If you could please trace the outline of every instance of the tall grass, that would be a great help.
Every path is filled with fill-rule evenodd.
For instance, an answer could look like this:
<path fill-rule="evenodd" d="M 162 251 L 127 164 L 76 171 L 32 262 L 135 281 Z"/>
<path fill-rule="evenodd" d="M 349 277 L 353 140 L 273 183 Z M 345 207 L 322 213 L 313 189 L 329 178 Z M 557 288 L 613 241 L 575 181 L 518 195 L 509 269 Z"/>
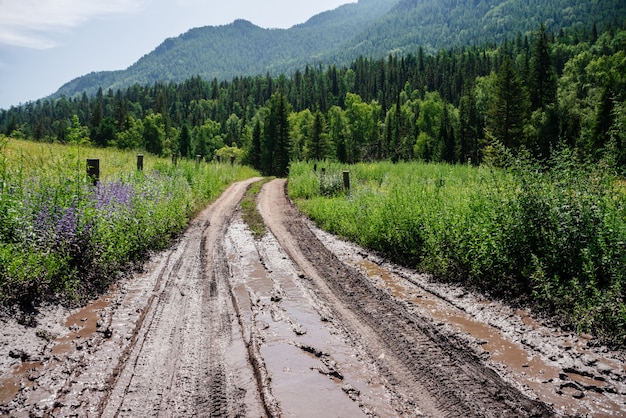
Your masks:
<path fill-rule="evenodd" d="M 69 301 L 82 299 L 104 288 L 116 279 L 117 274 L 143 258 L 149 251 L 164 248 L 200 209 L 214 199 L 232 182 L 256 175 L 255 171 L 239 166 L 195 163 L 181 160 L 175 167 L 167 160 L 147 155 L 143 171 L 136 171 L 136 155 L 108 149 L 89 148 L 77 145 L 66 146 L 35 143 L 0 138 L 0 303 L 31 303 L 53 298 Z M 101 181 L 94 187 L 86 175 L 86 157 L 101 159 Z"/>
<path fill-rule="evenodd" d="M 498 296 L 541 307 L 582 332 L 593 332 L 607 341 L 622 346 L 626 335 L 626 305 L 624 301 L 624 282 L 626 278 L 626 188 L 602 165 L 587 166 L 572 163 L 574 157 L 564 150 L 552 163 L 551 170 L 541 169 L 530 161 L 518 160 L 510 170 L 416 163 L 392 163 L 364 164 L 346 167 L 335 164 L 317 164 L 326 167 L 326 176 L 335 176 L 345 168 L 351 172 L 352 191 L 329 195 L 324 192 L 324 175 L 314 172 L 310 164 L 299 163 L 292 166 L 289 182 L 289 194 L 299 207 L 323 228 L 376 251 L 396 261 L 431 273 L 443 280 L 460 282 Z"/>

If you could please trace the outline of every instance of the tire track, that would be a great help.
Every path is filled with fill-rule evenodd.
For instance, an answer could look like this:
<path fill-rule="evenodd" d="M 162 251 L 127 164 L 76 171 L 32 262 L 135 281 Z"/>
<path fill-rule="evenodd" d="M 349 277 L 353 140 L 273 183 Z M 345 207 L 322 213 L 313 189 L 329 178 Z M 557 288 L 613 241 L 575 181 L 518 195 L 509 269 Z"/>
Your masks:
<path fill-rule="evenodd" d="M 236 318 L 228 313 L 233 311 L 228 288 L 221 267 L 217 267 L 220 255 L 218 251 L 227 225 L 247 187 L 256 179 L 232 185 L 211 207 L 204 211 L 183 236 L 183 250 L 178 252 L 175 258 L 169 257 L 168 264 L 174 268 L 164 274 L 162 287 L 149 305 L 130 355 L 114 384 L 110 394 L 103 403 L 102 415 L 111 417 L 128 416 L 241 416 L 247 402 L 253 409 L 256 405 L 251 399 L 258 395 L 238 383 L 245 378 L 246 372 L 229 369 L 227 351 L 236 343 L 236 331 L 231 328 Z M 251 393 L 242 397 L 242 391 Z M 231 351 L 239 352 L 240 348 Z"/>
<path fill-rule="evenodd" d="M 484 366 L 478 357 L 466 349 L 462 343 L 438 331 L 431 321 L 410 312 L 401 304 L 395 301 L 385 292 L 372 286 L 361 273 L 339 261 L 317 238 L 285 196 L 285 181 L 276 180 L 266 185 L 264 199 L 261 203 L 266 222 L 291 257 L 310 276 L 333 307 L 338 318 L 348 327 L 352 327 L 366 337 L 364 341 L 376 363 L 405 401 L 409 403 L 427 394 L 424 412 L 440 416 L 525 416 L 550 416 L 553 412 L 543 403 L 530 399 L 502 379 L 492 370 Z"/>

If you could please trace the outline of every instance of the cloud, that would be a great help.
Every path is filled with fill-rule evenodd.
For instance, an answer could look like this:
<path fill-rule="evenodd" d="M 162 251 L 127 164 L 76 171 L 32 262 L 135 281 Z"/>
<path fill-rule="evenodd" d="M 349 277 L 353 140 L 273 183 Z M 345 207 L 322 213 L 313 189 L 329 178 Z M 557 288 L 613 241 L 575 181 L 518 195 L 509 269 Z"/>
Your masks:
<path fill-rule="evenodd" d="M 67 32 L 93 18 L 105 15 L 134 13 L 142 9 L 149 0 L 19 0 L 0 0 L 0 43 L 3 44 L 36 49 L 47 49 L 56 46 L 57 42 L 53 36 Z"/>

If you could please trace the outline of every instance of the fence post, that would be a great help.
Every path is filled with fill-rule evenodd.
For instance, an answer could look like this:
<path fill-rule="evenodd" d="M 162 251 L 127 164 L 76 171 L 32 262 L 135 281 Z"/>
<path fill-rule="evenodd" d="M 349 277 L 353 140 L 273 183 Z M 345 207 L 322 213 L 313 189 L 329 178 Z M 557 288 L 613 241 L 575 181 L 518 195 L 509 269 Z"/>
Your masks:
<path fill-rule="evenodd" d="M 87 159 L 87 175 L 91 180 L 93 185 L 96 186 L 99 180 L 100 170 L 100 168 L 99 159 Z"/>
<path fill-rule="evenodd" d="M 346 191 L 350 191 L 350 178 L 349 171 L 343 171 L 343 178 L 344 188 Z"/>
<path fill-rule="evenodd" d="M 137 170 L 139 171 L 143 171 L 144 154 L 138 154 L 137 157 Z"/>

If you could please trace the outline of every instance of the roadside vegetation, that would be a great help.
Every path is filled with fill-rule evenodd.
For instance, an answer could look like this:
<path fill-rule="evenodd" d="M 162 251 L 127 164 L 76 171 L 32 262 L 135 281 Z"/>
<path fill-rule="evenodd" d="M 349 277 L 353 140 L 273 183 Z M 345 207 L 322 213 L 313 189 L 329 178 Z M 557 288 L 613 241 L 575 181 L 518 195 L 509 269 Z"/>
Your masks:
<path fill-rule="evenodd" d="M 254 170 L 238 165 L 196 162 L 184 159 L 175 165 L 167 159 L 146 155 L 143 171 L 137 171 L 136 153 L 86 147 L 79 138 L 71 145 L 35 143 L 1 137 L 0 142 L 0 303 L 36 303 L 45 299 L 56 299 L 66 302 L 79 301 L 105 288 L 118 278 L 118 274 L 144 259 L 148 252 L 166 247 L 176 235 L 186 228 L 189 220 L 210 201 L 215 199 L 232 182 L 256 175 Z M 86 174 L 86 158 L 100 158 L 101 180 L 94 186 Z"/>
<path fill-rule="evenodd" d="M 326 172 L 314 171 L 313 163 L 297 163 L 292 166 L 289 182 L 289 194 L 299 207 L 321 227 L 403 264 L 434 274 L 439 279 L 464 284 L 523 305 L 538 307 L 580 332 L 592 332 L 608 343 L 623 346 L 626 335 L 626 306 L 624 298 L 626 270 L 626 187 L 603 162 L 585 165 L 577 162 L 570 149 L 557 152 L 549 168 L 541 168 L 530 159 L 522 157 L 509 161 L 506 170 L 487 165 L 479 166 L 415 163 L 394 164 L 387 162 L 346 166 L 334 163 L 316 163 Z M 343 190 L 341 176 L 343 169 L 350 170 L 352 188 L 349 192 Z"/>

